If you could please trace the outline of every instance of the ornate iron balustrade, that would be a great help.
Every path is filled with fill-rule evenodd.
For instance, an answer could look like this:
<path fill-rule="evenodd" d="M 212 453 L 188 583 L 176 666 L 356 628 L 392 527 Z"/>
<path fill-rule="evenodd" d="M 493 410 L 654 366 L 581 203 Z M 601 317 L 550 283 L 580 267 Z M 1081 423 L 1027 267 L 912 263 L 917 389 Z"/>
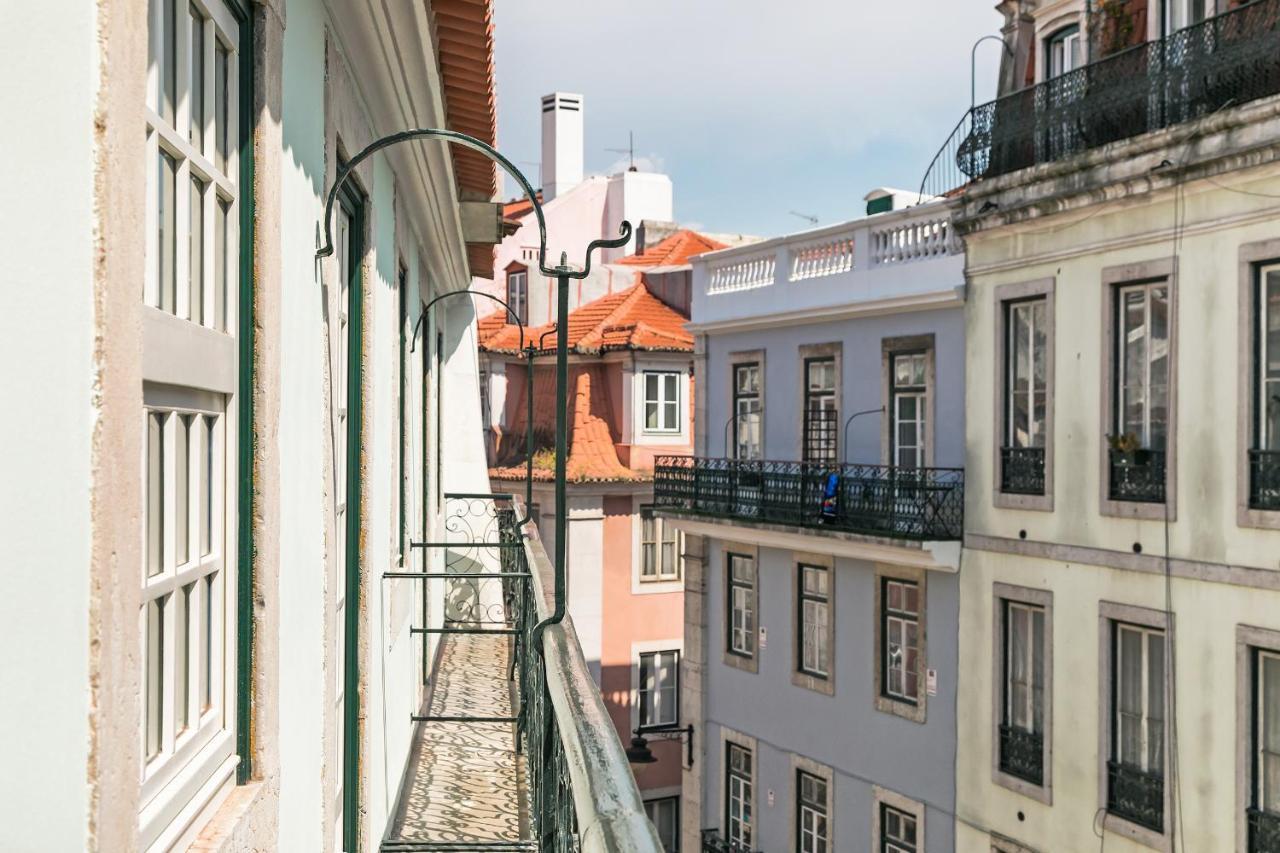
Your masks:
<path fill-rule="evenodd" d="M 654 485 L 655 505 L 668 511 L 824 529 L 911 540 L 953 540 L 962 538 L 964 470 L 956 468 L 902 468 L 875 465 L 803 463 L 664 455 L 656 460 Z"/>
<path fill-rule="evenodd" d="M 1255 509 L 1272 510 L 1280 510 L 1280 451 L 1260 450 L 1249 450 L 1250 486 L 1250 506 Z"/>
<path fill-rule="evenodd" d="M 1116 761 L 1108 761 L 1108 793 L 1107 808 L 1109 812 L 1128 821 L 1158 832 L 1163 832 L 1164 790 L 1164 780 L 1162 775 L 1145 771 Z"/>
<path fill-rule="evenodd" d="M 1129 453 L 1113 450 L 1109 451 L 1109 468 L 1110 472 L 1109 493 L 1111 499 L 1118 501 L 1160 503 L 1165 502 L 1166 462 L 1166 451 L 1145 449 Z"/>
<path fill-rule="evenodd" d="M 1001 491 L 1008 494 L 1031 495 L 1045 495 L 1045 449 L 1041 447 L 1001 447 Z"/>
<path fill-rule="evenodd" d="M 701 833 L 701 853 L 760 853 L 736 842 L 729 841 L 721 837 L 717 829 L 703 829 Z"/>
<path fill-rule="evenodd" d="M 1280 853 L 1280 814 L 1266 811 L 1251 807 L 1247 811 L 1249 853 Z"/>
<path fill-rule="evenodd" d="M 1043 785 L 1043 734 L 1030 732 L 1003 723 L 1000 727 L 1000 769 L 1004 772 L 1017 777 L 1038 786 Z"/>
<path fill-rule="evenodd" d="M 928 168 L 921 187 L 921 195 L 941 195 L 971 180 L 995 177 L 1024 168 L 1065 158 L 1096 147 L 1161 129 L 1280 92 L 1280 0 L 1256 0 L 1160 39 L 1141 44 L 972 109 L 961 121 Z"/>

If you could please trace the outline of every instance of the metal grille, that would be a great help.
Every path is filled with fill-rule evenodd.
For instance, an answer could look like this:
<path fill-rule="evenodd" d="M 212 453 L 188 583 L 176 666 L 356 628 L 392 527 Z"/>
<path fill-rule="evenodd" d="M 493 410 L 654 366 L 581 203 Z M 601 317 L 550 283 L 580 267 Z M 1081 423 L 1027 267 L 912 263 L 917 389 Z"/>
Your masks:
<path fill-rule="evenodd" d="M 1250 506 L 1255 509 L 1272 510 L 1280 510 L 1280 451 L 1250 450 L 1249 454 L 1250 468 Z"/>
<path fill-rule="evenodd" d="M 656 507 L 692 514 L 840 530 L 864 534 L 915 540 L 954 540 L 962 537 L 964 469 L 948 468 L 900 468 L 891 466 L 836 464 L 819 470 L 805 463 L 676 456 L 663 456 L 656 459 L 654 487 Z"/>
<path fill-rule="evenodd" d="M 837 426 L 838 413 L 831 409 L 809 408 L 805 413 L 803 457 L 805 462 L 829 464 L 835 463 L 837 456 Z"/>
<path fill-rule="evenodd" d="M 1040 447 L 1001 447 L 1001 491 L 1006 494 L 1041 495 L 1045 494 L 1045 449 Z"/>
<path fill-rule="evenodd" d="M 1165 451 L 1144 449 L 1128 453 L 1114 450 L 1110 451 L 1110 499 L 1118 501 L 1161 503 L 1165 502 L 1166 455 Z"/>
<path fill-rule="evenodd" d="M 717 829 L 703 829 L 701 835 L 702 842 L 701 847 L 702 853 L 760 853 L 738 843 L 729 841 L 721 837 Z"/>
<path fill-rule="evenodd" d="M 1000 769 L 1004 772 L 1022 779 L 1038 786 L 1043 784 L 1043 735 L 1003 724 L 1000 727 Z"/>
<path fill-rule="evenodd" d="M 1248 853 L 1280 853 L 1280 815 L 1255 808 L 1251 808 L 1247 810 L 1249 842 Z"/>
<path fill-rule="evenodd" d="M 994 177 L 1208 115 L 1228 105 L 1238 105 L 1280 92 L 1280 0 L 1255 0 L 1236 9 L 1178 31 L 1162 39 L 1142 44 L 974 108 L 963 117 L 928 169 L 920 187 L 922 195 L 941 195 L 976 179 Z"/>
<path fill-rule="evenodd" d="M 1114 815 L 1157 832 L 1163 832 L 1164 782 L 1162 775 L 1145 771 L 1116 761 L 1108 761 L 1108 793 L 1107 810 Z"/>

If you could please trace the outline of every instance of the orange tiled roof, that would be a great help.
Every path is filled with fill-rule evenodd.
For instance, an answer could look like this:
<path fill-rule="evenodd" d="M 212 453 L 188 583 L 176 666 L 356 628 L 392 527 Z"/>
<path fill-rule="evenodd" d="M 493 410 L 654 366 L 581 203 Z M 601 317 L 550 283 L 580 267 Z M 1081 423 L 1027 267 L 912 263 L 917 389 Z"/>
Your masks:
<path fill-rule="evenodd" d="M 503 218 L 517 220 L 532 212 L 533 206 L 527 197 L 520 197 L 504 203 L 503 208 Z M 539 188 L 535 194 L 539 204 L 543 203 L 543 194 Z"/>
<path fill-rule="evenodd" d="M 568 347 L 579 354 L 592 354 L 621 349 L 692 352 L 693 338 L 683 327 L 687 319 L 655 297 L 643 283 L 595 300 L 568 313 Z M 479 321 L 478 345 L 484 351 L 516 353 L 520 347 L 519 326 L 503 322 L 502 311 L 495 311 Z M 525 343 L 536 342 L 544 335 L 554 329 L 554 323 L 526 330 Z M 554 335 L 547 334 L 543 352 L 554 351 Z"/>
<path fill-rule="evenodd" d="M 726 244 L 721 243 L 689 229 L 683 229 L 674 233 L 642 252 L 619 259 L 616 263 L 628 265 L 647 266 L 669 266 L 686 264 L 692 256 L 706 252 L 727 248 Z"/>

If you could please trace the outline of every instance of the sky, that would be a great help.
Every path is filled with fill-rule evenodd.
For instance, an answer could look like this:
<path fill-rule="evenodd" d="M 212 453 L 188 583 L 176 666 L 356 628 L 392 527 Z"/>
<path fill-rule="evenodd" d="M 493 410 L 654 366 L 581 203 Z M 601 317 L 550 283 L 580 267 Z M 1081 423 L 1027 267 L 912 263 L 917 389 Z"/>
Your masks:
<path fill-rule="evenodd" d="M 563 0 L 495 0 L 495 26 L 499 148 L 537 184 L 540 153 L 540 96 L 558 90 L 584 95 L 586 173 L 608 174 L 626 167 L 626 155 L 607 150 L 627 147 L 629 130 L 634 132 L 637 166 L 672 176 L 676 220 L 712 232 L 773 236 L 813 227 L 799 212 L 829 224 L 862 216 L 864 194 L 880 185 L 916 190 L 931 159 L 970 105 L 970 47 L 984 34 L 998 34 L 1002 20 L 989 0 Z M 977 101 L 993 98 L 1000 46 L 990 40 L 978 47 Z M 515 195 L 514 183 L 507 181 L 504 198 Z"/>

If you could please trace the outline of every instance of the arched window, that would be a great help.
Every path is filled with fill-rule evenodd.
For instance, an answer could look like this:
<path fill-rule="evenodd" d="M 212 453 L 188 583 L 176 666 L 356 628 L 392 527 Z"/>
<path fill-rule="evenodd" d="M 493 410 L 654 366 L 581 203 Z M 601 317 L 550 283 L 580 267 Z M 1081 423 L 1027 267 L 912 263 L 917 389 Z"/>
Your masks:
<path fill-rule="evenodd" d="M 1045 39 L 1045 79 L 1052 79 L 1075 69 L 1083 63 L 1080 39 L 1080 30 L 1078 26 L 1072 25 L 1058 30 Z"/>

